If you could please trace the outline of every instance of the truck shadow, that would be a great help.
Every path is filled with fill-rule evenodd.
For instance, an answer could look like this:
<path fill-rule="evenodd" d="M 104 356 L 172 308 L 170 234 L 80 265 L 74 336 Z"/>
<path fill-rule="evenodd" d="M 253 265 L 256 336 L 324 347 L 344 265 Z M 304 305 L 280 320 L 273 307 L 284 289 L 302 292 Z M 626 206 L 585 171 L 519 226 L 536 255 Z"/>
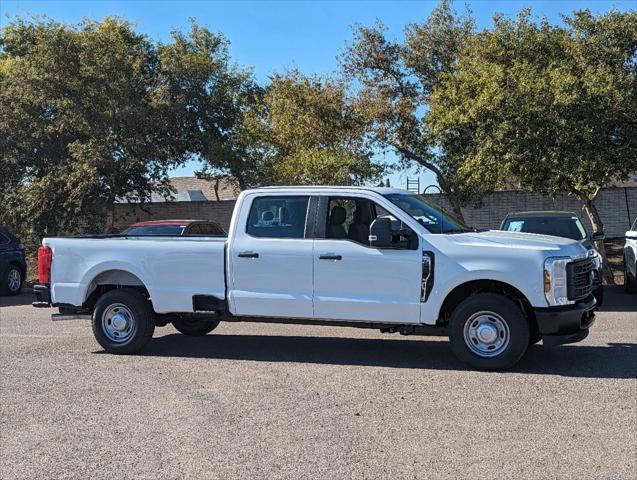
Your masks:
<path fill-rule="evenodd" d="M 600 312 L 637 312 L 637 295 L 625 293 L 623 286 L 604 286 L 604 295 L 605 297 L 603 305 L 599 309 Z"/>
<path fill-rule="evenodd" d="M 202 337 L 189 337 L 178 334 L 170 334 L 152 340 L 141 354 L 148 356 L 200 358 L 268 362 L 302 363 L 442 370 L 468 370 L 469 368 L 454 357 L 447 341 L 322 337 L 234 335 L 215 334 Z M 572 345 L 553 348 L 545 348 L 539 345 L 530 347 L 524 358 L 510 372 L 523 373 L 595 378 L 635 378 L 637 374 L 637 343 L 612 343 L 605 346 Z"/>

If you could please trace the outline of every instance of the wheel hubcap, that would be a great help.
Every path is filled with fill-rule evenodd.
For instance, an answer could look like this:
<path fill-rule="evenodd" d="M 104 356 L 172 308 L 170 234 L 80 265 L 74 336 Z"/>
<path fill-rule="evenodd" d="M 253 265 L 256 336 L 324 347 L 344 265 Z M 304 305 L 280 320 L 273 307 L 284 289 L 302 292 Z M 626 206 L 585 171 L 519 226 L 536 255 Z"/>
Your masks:
<path fill-rule="evenodd" d="M 464 338 L 466 344 L 472 352 L 481 357 L 493 357 L 498 355 L 506 349 L 510 340 L 510 334 L 508 325 L 504 319 L 497 313 L 488 311 L 483 311 L 473 314 L 466 322 L 464 328 Z"/>
<path fill-rule="evenodd" d="M 18 290 L 20 286 L 21 282 L 21 277 L 20 272 L 16 269 L 12 269 L 9 271 L 8 280 L 8 286 L 11 291 L 14 292 Z"/>
<path fill-rule="evenodd" d="M 136 330 L 136 323 L 132 313 L 129 308 L 122 304 L 112 304 L 107 307 L 102 315 L 102 329 L 107 338 L 114 343 L 123 343 L 129 340 Z"/>

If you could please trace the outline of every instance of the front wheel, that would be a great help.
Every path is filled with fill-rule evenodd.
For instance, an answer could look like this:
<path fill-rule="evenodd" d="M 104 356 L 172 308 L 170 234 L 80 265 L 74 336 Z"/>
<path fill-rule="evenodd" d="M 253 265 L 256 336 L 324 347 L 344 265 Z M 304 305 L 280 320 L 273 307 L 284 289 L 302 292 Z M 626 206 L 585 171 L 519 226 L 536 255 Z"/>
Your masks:
<path fill-rule="evenodd" d="M 182 334 L 190 336 L 202 336 L 207 334 L 214 330 L 219 325 L 219 321 L 211 321 L 200 319 L 180 318 L 172 321 L 174 327 Z"/>
<path fill-rule="evenodd" d="M 155 326 L 154 313 L 149 301 L 139 292 L 133 289 L 116 289 L 107 292 L 98 299 L 92 317 L 92 330 L 97 341 L 107 352 L 122 354 L 138 353 L 152 337 Z"/>
<path fill-rule="evenodd" d="M 506 297 L 498 294 L 482 293 L 471 296 L 458 305 L 451 315 L 449 327 L 449 334 L 452 350 L 459 359 L 478 369 L 487 370 L 499 370 L 508 368 L 516 364 L 525 353 L 530 342 L 530 331 L 528 322 L 520 308 L 512 301 Z"/>

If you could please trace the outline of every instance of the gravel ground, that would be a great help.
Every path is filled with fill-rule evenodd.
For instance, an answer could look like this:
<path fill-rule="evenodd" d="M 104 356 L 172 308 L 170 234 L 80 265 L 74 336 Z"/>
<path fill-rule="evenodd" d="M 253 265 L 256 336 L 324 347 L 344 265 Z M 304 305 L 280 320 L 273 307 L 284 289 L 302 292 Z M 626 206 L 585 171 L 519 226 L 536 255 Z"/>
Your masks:
<path fill-rule="evenodd" d="M 487 373 L 468 370 L 453 357 L 446 339 L 385 335 L 376 331 L 324 327 L 226 323 L 204 338 L 187 338 L 170 327 L 157 329 L 153 340 L 142 356 L 115 356 L 103 353 L 92 337 L 87 321 L 50 322 L 50 310 L 33 309 L 29 295 L 0 300 L 0 399 L 0 475 L 1 479 L 116 478 L 176 479 L 181 478 L 355 478 L 518 478 L 637 479 L 637 309 L 635 299 L 612 289 L 589 338 L 579 344 L 550 349 L 534 345 L 513 372 Z"/>

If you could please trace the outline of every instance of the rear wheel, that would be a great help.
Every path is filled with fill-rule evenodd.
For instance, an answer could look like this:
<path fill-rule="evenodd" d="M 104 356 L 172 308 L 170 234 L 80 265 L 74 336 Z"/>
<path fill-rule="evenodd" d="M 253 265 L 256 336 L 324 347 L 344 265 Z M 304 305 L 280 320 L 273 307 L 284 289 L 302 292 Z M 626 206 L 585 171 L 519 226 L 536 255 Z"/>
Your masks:
<path fill-rule="evenodd" d="M 201 319 L 181 318 L 172 321 L 174 327 L 182 334 L 190 336 L 202 336 L 207 334 L 214 330 L 219 325 L 220 321 L 210 321 Z"/>
<path fill-rule="evenodd" d="M 449 335 L 453 352 L 461 360 L 476 368 L 486 370 L 497 370 L 509 368 L 518 362 L 525 353 L 531 339 L 529 325 L 525 316 L 518 306 L 505 296 L 489 293 L 482 293 L 471 296 L 458 305 L 451 315 L 449 327 Z"/>
<path fill-rule="evenodd" d="M 14 265 L 9 265 L 9 266 L 3 276 L 1 288 L 3 291 L 2 293 L 12 296 L 18 295 L 22 289 L 23 283 L 23 276 L 22 272 L 20 268 Z"/>
<path fill-rule="evenodd" d="M 99 298 L 95 306 L 92 317 L 92 326 L 94 335 L 98 343 L 108 352 L 124 354 L 137 353 L 143 348 L 153 335 L 155 324 L 154 314 L 150 302 L 138 291 L 131 289 L 115 289 L 106 293 Z"/>

